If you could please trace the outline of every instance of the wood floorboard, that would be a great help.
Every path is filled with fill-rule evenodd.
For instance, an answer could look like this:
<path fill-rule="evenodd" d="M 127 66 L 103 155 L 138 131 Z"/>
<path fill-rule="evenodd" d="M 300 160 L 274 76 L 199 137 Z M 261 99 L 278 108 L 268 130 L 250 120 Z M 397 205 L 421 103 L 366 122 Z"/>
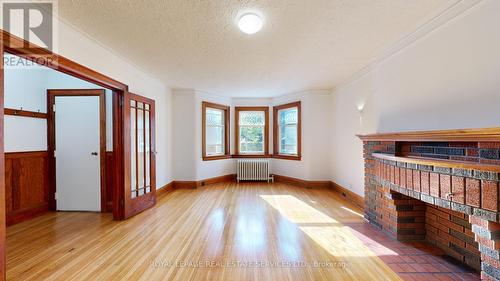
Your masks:
<path fill-rule="evenodd" d="M 186 189 L 169 192 L 162 196 L 155 207 L 126 221 L 113 221 L 111 214 L 74 212 L 53 212 L 7 228 L 7 280 L 241 280 L 401 280 L 394 272 L 356 237 L 348 224 L 364 223 L 358 208 L 345 201 L 332 191 L 306 189 L 279 183 L 272 184 L 246 183 L 221 183 L 192 190 Z"/>

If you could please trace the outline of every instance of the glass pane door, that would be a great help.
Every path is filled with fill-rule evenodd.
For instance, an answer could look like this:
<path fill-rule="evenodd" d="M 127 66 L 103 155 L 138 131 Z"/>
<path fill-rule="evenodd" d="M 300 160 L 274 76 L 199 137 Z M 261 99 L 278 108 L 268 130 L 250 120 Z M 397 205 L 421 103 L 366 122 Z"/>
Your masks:
<path fill-rule="evenodd" d="M 124 139 L 123 143 L 124 151 L 124 180 L 123 205 L 124 219 L 139 213 L 148 208 L 153 206 L 156 202 L 156 183 L 155 176 L 156 172 L 155 165 L 156 154 L 155 149 L 155 105 L 154 100 L 130 93 L 125 93 L 124 97 L 123 116 Z"/>
<path fill-rule="evenodd" d="M 131 158 L 130 169 L 131 173 L 130 190 L 131 190 L 130 194 L 131 198 L 139 197 L 151 192 L 151 159 L 151 118 L 150 105 L 143 102 L 131 99 L 130 102 L 130 148 Z"/>

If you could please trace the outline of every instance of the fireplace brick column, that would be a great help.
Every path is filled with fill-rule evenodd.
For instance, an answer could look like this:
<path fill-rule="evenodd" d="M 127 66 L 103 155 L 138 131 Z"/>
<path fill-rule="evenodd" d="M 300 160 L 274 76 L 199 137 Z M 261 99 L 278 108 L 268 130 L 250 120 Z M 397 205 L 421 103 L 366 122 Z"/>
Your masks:
<path fill-rule="evenodd" d="M 481 278 L 484 280 L 500 280 L 500 223 L 484 220 L 474 216 L 470 216 L 469 220 L 472 225 L 472 230 L 475 235 L 475 239 L 479 244 L 479 249 L 481 253 Z"/>
<path fill-rule="evenodd" d="M 481 272 L 482 280 L 500 280 L 500 174 L 495 166 L 500 166 L 500 142 L 436 142 L 409 142 L 368 140 L 364 142 L 365 174 L 365 218 L 385 232 L 399 240 L 426 240 L 440 248 L 450 256 L 462 263 L 470 266 Z M 430 161 L 421 159 L 438 159 L 442 161 Z M 468 165 L 462 163 L 474 163 Z"/>

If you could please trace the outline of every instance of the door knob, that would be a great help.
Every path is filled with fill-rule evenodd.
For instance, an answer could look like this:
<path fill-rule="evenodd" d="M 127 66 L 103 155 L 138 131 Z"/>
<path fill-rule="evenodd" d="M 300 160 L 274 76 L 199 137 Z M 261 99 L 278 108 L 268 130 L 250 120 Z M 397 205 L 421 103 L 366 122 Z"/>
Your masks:
<path fill-rule="evenodd" d="M 98 155 L 98 152 L 91 152 L 91 155 L 96 156 Z"/>

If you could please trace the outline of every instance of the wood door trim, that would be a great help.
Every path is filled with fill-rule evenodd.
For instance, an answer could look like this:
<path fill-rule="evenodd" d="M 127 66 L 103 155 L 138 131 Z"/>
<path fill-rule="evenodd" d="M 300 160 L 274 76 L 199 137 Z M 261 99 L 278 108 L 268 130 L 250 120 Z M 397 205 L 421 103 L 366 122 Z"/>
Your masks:
<path fill-rule="evenodd" d="M 0 280 L 6 280 L 6 215 L 5 184 L 5 165 L 4 142 L 4 69 L 3 64 L 0 68 Z M 0 44 L 0 53 L 3 59 L 4 49 L 4 44 Z M 4 42 L 6 38 L 2 38 L 2 42 Z"/>
<path fill-rule="evenodd" d="M 250 157 L 258 157 L 260 156 L 265 157 L 269 155 L 269 106 L 258 106 L 244 107 L 238 106 L 240 107 L 235 107 L 235 139 L 234 137 L 235 143 L 235 155 L 249 158 Z M 239 111 L 263 111 L 265 115 L 264 139 L 264 154 L 240 154 L 239 147 L 240 142 L 239 137 Z"/>
<path fill-rule="evenodd" d="M 73 97 L 82 96 L 99 96 L 99 111 L 100 149 L 100 198 L 101 212 L 106 212 L 107 207 L 106 176 L 106 115 L 105 94 L 105 90 L 101 89 L 90 89 L 86 90 L 82 89 L 73 90 L 59 89 L 54 90 L 50 89 L 47 92 L 48 132 L 47 136 L 48 140 L 49 166 L 49 206 L 51 210 L 57 210 L 56 199 L 55 201 L 56 183 L 56 165 L 54 157 L 55 143 L 55 115 L 52 109 L 55 104 L 55 98 L 59 96 Z"/>
<path fill-rule="evenodd" d="M 0 35 L 3 47 L 5 52 L 21 57 L 30 61 L 43 62 L 42 65 L 78 78 L 98 85 L 104 87 L 116 90 L 127 91 L 129 86 L 73 61 L 44 48 L 11 34 L 8 32 L 0 29 L 1 35 Z M 44 60 L 39 58 L 46 57 L 52 58 L 49 60 Z M 55 63 L 47 63 L 50 61 L 57 62 Z"/>

